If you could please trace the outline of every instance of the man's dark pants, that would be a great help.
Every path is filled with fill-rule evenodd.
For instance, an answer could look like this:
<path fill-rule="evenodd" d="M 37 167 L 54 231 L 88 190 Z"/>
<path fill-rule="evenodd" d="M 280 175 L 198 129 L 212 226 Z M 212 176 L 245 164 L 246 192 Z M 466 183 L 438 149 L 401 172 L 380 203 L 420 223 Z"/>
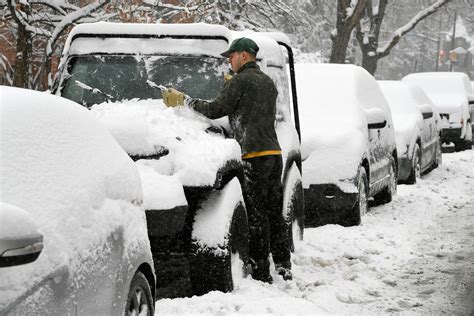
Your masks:
<path fill-rule="evenodd" d="M 244 172 L 245 176 L 244 193 L 244 198 L 247 210 L 250 232 L 249 254 L 250 258 L 255 263 L 253 276 L 258 279 L 265 278 L 265 274 L 269 276 L 269 264 L 268 260 L 269 252 L 271 251 L 274 263 L 279 264 L 287 268 L 291 268 L 288 233 L 282 213 L 283 201 L 283 190 L 281 182 L 282 166 L 282 159 L 281 155 L 271 155 L 252 158 L 244 159 Z M 255 265 L 257 269 L 255 272 Z"/>

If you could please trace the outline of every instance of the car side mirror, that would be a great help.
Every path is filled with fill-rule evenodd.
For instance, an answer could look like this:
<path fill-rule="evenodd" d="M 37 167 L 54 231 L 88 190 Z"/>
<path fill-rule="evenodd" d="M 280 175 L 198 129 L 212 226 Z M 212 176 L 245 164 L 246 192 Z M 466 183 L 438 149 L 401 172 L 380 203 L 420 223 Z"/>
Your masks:
<path fill-rule="evenodd" d="M 385 113 L 385 112 L 378 108 L 370 108 L 372 109 L 365 110 L 368 126 L 369 129 L 380 129 L 384 128 L 387 124 L 387 117 Z"/>
<path fill-rule="evenodd" d="M 0 268 L 20 265 L 30 263 L 36 260 L 39 256 L 43 248 L 43 235 L 39 233 L 37 225 L 29 213 L 22 209 L 7 203 L 0 202 Z"/>
<path fill-rule="evenodd" d="M 432 117 L 433 117 L 433 112 L 424 112 L 422 113 L 423 119 L 428 119 Z"/>

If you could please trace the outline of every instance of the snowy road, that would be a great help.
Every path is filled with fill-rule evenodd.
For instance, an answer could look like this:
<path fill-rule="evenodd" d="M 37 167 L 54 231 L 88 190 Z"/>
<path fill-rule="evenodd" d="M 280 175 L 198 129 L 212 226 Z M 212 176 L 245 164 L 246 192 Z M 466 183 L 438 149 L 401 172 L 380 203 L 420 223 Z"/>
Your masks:
<path fill-rule="evenodd" d="M 190 313 L 195 314 L 259 313 L 286 314 L 342 313 L 357 314 L 398 312 L 448 314 L 474 314 L 474 149 L 466 152 L 443 155 L 444 165 L 425 176 L 414 186 L 402 185 L 398 187 L 398 195 L 392 203 L 372 208 L 364 218 L 362 226 L 348 228 L 332 225 L 305 230 L 305 240 L 298 245 L 293 257 L 294 281 L 286 282 L 274 275 L 275 283 L 270 285 L 248 279 L 240 280 L 232 293 L 213 292 L 200 297 L 159 300 L 156 304 L 156 314 Z"/>

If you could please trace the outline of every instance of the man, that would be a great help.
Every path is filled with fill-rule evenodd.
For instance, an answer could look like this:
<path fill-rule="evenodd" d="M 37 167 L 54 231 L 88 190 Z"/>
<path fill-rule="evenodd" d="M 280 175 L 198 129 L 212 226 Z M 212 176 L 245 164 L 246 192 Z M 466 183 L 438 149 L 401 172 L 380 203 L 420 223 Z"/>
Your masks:
<path fill-rule="evenodd" d="M 252 278 L 270 283 L 273 281 L 269 271 L 269 254 L 271 250 L 277 273 L 287 280 L 292 280 L 290 254 L 286 225 L 282 214 L 283 196 L 281 180 L 282 168 L 282 162 L 281 151 L 275 130 L 276 101 L 278 92 L 272 79 L 262 72 L 256 62 L 256 58 L 259 48 L 255 42 L 248 38 L 239 38 L 233 42 L 227 51 L 221 54 L 228 58 L 232 69 L 235 74 L 225 85 L 218 97 L 212 102 L 186 97 L 182 93 L 172 89 L 163 92 L 163 101 L 169 106 L 186 103 L 190 107 L 211 119 L 215 119 L 228 115 L 235 138 L 241 146 L 245 177 L 244 190 L 244 198 L 247 210 L 250 232 L 249 254 L 252 266 Z"/>

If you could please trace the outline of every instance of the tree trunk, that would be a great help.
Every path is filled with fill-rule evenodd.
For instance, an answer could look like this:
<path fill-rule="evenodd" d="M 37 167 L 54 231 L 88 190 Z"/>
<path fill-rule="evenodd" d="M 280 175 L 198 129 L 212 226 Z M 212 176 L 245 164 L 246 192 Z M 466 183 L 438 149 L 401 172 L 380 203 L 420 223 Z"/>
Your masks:
<path fill-rule="evenodd" d="M 344 64 L 346 60 L 346 56 L 348 44 L 350 39 L 350 32 L 345 32 L 341 35 L 337 35 L 332 38 L 333 45 L 332 43 L 332 48 L 329 62 L 332 63 Z"/>
<path fill-rule="evenodd" d="M 14 71 L 13 86 L 18 87 L 25 88 L 29 88 L 29 84 L 28 82 L 31 77 L 31 69 L 30 65 L 32 57 L 32 41 L 29 32 L 21 25 L 19 25 L 18 30 L 16 46 L 17 52 L 15 62 Z"/>
<path fill-rule="evenodd" d="M 379 58 L 378 56 L 373 56 L 363 55 L 362 62 L 362 67 L 368 71 L 371 75 L 374 75 L 376 71 Z"/>
<path fill-rule="evenodd" d="M 350 0 L 337 0 L 336 34 L 331 35 L 332 45 L 330 63 L 338 63 L 342 64 L 346 62 L 346 57 L 347 49 L 352 32 L 359 22 L 363 14 L 368 1 L 369 0 L 361 0 L 354 2 Z"/>

